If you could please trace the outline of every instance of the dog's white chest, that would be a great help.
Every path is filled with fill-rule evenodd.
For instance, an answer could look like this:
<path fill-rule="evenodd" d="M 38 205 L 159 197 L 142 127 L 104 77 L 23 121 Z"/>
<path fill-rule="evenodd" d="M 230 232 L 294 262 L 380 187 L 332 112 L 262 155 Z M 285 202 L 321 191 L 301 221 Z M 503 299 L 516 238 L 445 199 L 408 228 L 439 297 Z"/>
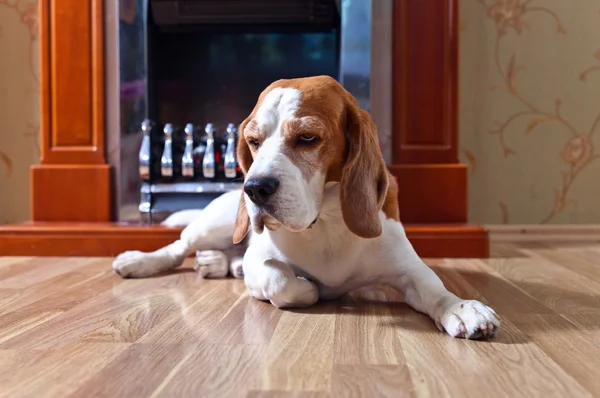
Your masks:
<path fill-rule="evenodd" d="M 275 232 L 265 231 L 266 236 L 262 237 L 279 258 L 293 268 L 298 276 L 304 276 L 330 288 L 335 288 L 345 285 L 348 281 L 356 278 L 365 252 L 371 243 L 352 234 L 343 222 L 341 211 L 333 200 L 325 202 L 321 212 L 321 216 L 313 227 L 301 232 L 291 232 L 281 229 Z"/>

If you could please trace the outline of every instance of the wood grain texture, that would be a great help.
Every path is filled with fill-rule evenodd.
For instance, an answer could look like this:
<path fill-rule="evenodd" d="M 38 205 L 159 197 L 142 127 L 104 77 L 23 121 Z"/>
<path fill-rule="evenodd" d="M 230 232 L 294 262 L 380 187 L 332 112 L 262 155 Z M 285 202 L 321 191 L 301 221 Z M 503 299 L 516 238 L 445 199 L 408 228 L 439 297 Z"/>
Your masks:
<path fill-rule="evenodd" d="M 398 202 L 401 218 L 404 223 L 466 223 L 468 219 L 468 192 L 467 188 L 468 178 L 466 165 L 460 164 L 409 164 L 405 165 L 390 165 L 388 168 L 398 181 Z"/>
<path fill-rule="evenodd" d="M 191 268 L 194 260 L 189 259 L 180 270 L 157 278 L 125 280 L 112 273 L 109 258 L 5 257 L 0 262 L 0 397 L 26 396 L 187 397 L 455 397 L 528 397 L 532 396 L 587 397 L 600 396 L 599 361 L 600 355 L 600 284 L 593 276 L 600 266 L 598 243 L 503 243 L 491 246 L 495 257 L 489 260 L 439 259 L 427 261 L 450 290 L 466 298 L 478 299 L 496 309 L 504 322 L 498 338 L 488 342 L 457 340 L 439 332 L 430 319 L 405 305 L 403 295 L 384 285 L 361 288 L 337 300 L 320 303 L 310 308 L 284 311 L 249 297 L 242 280 L 202 280 Z"/>
<path fill-rule="evenodd" d="M 159 225 L 149 226 L 142 226 L 135 224 L 109 223 L 57 223 L 31 223 L 16 225 L 0 226 L 0 255 L 35 256 L 115 256 L 127 250 L 153 251 L 173 242 L 179 238 L 181 228 L 167 228 Z M 474 258 L 486 258 L 489 254 L 489 245 L 487 231 L 481 227 L 464 224 L 407 224 L 405 230 L 417 253 L 424 257 L 439 258 L 443 257 Z"/>
<path fill-rule="evenodd" d="M 404 0 L 394 1 L 393 14 L 393 130 L 393 164 L 458 163 L 458 157 L 458 10 L 458 0 Z"/>

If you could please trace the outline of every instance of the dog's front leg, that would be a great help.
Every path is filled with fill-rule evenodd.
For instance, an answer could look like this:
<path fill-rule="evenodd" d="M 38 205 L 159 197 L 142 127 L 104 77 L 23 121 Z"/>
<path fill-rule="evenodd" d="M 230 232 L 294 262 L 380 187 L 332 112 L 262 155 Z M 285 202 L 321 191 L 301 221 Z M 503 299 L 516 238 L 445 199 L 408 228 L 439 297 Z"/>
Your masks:
<path fill-rule="evenodd" d="M 236 211 L 241 193 L 240 191 L 233 191 L 224 194 L 213 200 L 202 212 L 201 211 L 181 233 L 180 238 L 174 242 L 153 252 L 127 251 L 117 256 L 113 263 L 113 270 L 124 277 L 134 277 L 139 278 L 151 276 L 180 266 L 186 258 L 197 251 L 211 251 L 202 256 L 199 266 L 206 266 L 205 272 L 200 272 L 204 277 L 220 276 L 227 273 L 227 257 L 221 252 L 231 249 L 233 245 L 232 239 L 236 215 Z"/>
<path fill-rule="evenodd" d="M 438 328 L 452 336 L 466 339 L 489 338 L 495 334 L 500 325 L 499 316 L 490 308 L 477 300 L 463 300 L 447 290 L 440 278 L 419 258 L 405 235 L 400 245 L 397 241 L 389 249 L 393 254 L 395 266 L 390 284 L 403 292 L 407 303 L 416 310 L 429 315 L 435 322 Z"/>
<path fill-rule="evenodd" d="M 279 308 L 308 307 L 316 303 L 319 297 L 319 291 L 317 286 L 312 282 L 304 278 L 296 276 L 290 266 L 283 262 L 266 256 L 258 250 L 254 249 L 250 246 L 243 260 L 243 270 L 245 283 L 251 296 L 259 300 L 268 301 L 275 306 Z"/>

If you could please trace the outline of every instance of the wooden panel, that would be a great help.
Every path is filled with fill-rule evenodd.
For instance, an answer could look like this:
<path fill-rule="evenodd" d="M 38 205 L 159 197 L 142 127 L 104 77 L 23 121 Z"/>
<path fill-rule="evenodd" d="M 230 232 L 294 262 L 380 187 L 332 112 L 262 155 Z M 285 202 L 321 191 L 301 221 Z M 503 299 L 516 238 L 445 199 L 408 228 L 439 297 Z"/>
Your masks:
<path fill-rule="evenodd" d="M 397 178 L 399 186 L 398 200 L 402 222 L 407 223 L 466 223 L 468 218 L 467 177 L 467 167 L 462 164 L 432 164 L 428 165 L 392 165 L 388 167 L 391 173 Z"/>
<path fill-rule="evenodd" d="M 487 231 L 481 226 L 462 224 L 456 224 L 448 223 L 446 224 L 406 225 L 406 229 L 407 235 L 417 253 L 423 258 L 489 258 L 489 239 Z"/>
<path fill-rule="evenodd" d="M 12 226 L 0 226 L 0 256 L 15 255 L 60 256 L 114 256 L 126 250 L 135 250 L 150 251 L 158 249 L 178 239 L 181 229 L 158 226 L 143 226 L 113 223 L 32 223 Z M 487 232 L 481 227 L 458 224 L 433 225 L 406 225 L 407 236 L 421 257 L 434 258 L 483 258 L 489 255 Z"/>
<path fill-rule="evenodd" d="M 31 197 L 32 219 L 38 221 L 110 221 L 112 216 L 111 209 L 112 196 L 111 171 L 105 160 L 104 101 L 104 20 L 102 0 L 39 0 L 41 63 L 41 165 L 31 167 Z"/>
<path fill-rule="evenodd" d="M 149 251 L 158 249 L 178 239 L 181 229 L 158 226 L 142 226 L 113 223 L 30 223 L 13 226 L 0 226 L 0 255 L 23 255 L 27 252 L 33 252 L 43 256 L 114 256 L 126 250 L 140 250 Z"/>
<path fill-rule="evenodd" d="M 422 163 L 458 163 L 457 138 L 457 104 L 458 6 L 458 0 L 403 0 L 394 2 L 393 45 L 393 102 L 394 106 L 392 131 L 398 132 L 393 137 L 393 164 Z"/>
<path fill-rule="evenodd" d="M 110 191 L 111 171 L 108 165 L 41 165 L 32 167 L 31 171 L 32 201 L 32 220 L 37 221 L 87 221 L 91 222 L 110 221 L 112 217 Z"/>
<path fill-rule="evenodd" d="M 40 21 L 42 125 L 41 164 L 105 164 L 104 141 L 104 71 L 103 0 L 39 0 Z"/>

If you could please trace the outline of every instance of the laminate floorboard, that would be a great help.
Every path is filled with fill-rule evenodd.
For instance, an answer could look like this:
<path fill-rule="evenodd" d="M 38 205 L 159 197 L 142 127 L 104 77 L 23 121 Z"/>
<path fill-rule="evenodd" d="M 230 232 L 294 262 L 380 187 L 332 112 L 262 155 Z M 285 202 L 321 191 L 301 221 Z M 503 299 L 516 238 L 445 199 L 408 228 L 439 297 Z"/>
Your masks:
<path fill-rule="evenodd" d="M 492 258 L 484 260 L 460 259 L 427 261 L 450 290 L 465 298 L 478 299 L 497 310 L 503 322 L 501 332 L 492 341 L 468 341 L 452 338 L 438 331 L 431 319 L 408 308 L 401 294 L 385 286 L 362 288 L 337 300 L 298 310 L 281 310 L 248 296 L 243 281 L 231 279 L 203 280 L 191 269 L 191 259 L 177 272 L 146 279 L 123 279 L 112 273 L 110 258 L 58 258 L 14 257 L 0 258 L 0 397 L 336 397 L 600 397 L 600 242 L 505 242 L 492 244 Z"/>

